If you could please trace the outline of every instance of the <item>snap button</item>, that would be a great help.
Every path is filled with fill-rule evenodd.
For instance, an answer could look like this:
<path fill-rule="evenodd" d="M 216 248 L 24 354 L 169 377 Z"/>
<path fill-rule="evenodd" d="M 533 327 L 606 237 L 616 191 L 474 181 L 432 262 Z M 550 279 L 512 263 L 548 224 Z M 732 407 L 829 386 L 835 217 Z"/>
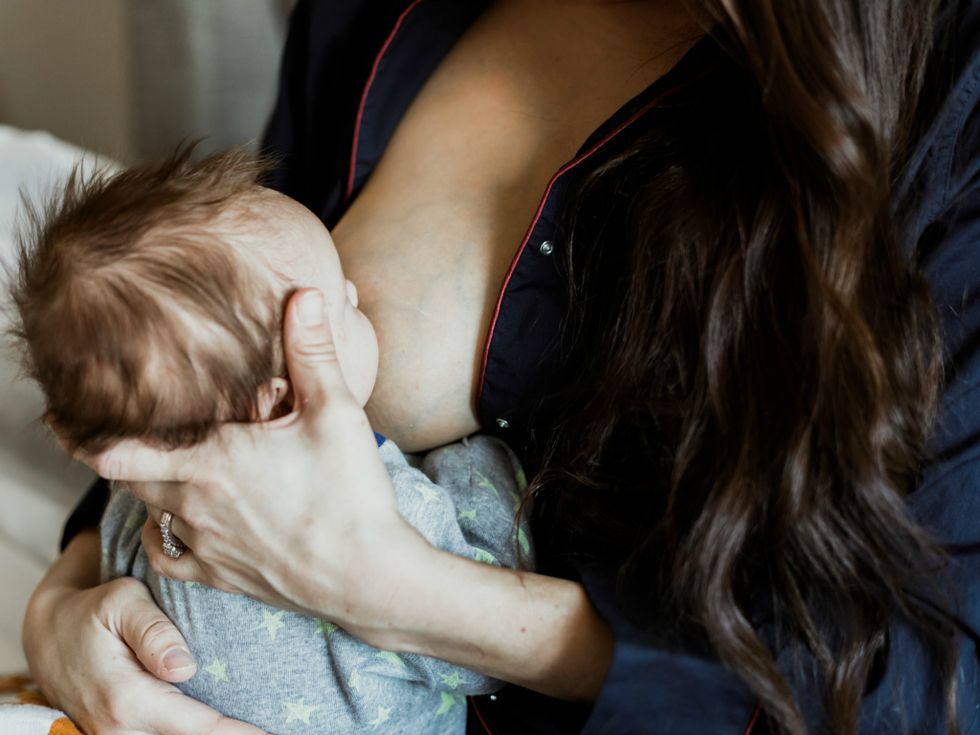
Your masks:
<path fill-rule="evenodd" d="M 545 240 L 540 244 L 539 249 L 540 254 L 547 256 L 553 253 L 554 247 L 550 240 Z"/>
<path fill-rule="evenodd" d="M 500 429 L 506 429 L 510 426 L 509 422 L 505 419 L 501 418 L 497 418 L 496 423 Z"/>

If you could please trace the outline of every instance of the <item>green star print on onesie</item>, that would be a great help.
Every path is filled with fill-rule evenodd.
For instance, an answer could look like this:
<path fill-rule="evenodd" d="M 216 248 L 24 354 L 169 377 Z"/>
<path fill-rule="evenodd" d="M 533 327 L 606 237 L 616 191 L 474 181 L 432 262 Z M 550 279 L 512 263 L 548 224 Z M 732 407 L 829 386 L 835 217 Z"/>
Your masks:
<path fill-rule="evenodd" d="M 250 722 L 275 735 L 330 735 L 334 733 L 422 733 L 429 735 L 465 733 L 465 695 L 495 691 L 500 682 L 436 659 L 372 648 L 350 635 L 333 622 L 273 608 L 246 597 L 226 593 L 201 584 L 159 578 L 149 567 L 139 541 L 145 509 L 138 500 L 120 491 L 113 494 L 102 522 L 103 574 L 108 579 L 128 574 L 145 581 L 157 602 L 182 632 L 201 668 L 194 678 L 176 687 L 232 718 Z M 485 564 L 530 568 L 534 553 L 525 526 L 514 527 L 514 498 L 520 494 L 524 476 L 511 452 L 497 439 L 481 436 L 428 453 L 422 460 L 421 470 L 413 467 L 390 440 L 378 447 L 394 486 L 400 514 L 434 546 Z"/>

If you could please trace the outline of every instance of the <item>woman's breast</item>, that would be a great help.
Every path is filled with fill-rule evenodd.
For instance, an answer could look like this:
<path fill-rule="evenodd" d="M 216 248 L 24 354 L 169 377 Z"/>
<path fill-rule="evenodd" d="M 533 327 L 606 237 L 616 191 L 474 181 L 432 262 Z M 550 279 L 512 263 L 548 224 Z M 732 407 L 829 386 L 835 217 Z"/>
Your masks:
<path fill-rule="evenodd" d="M 431 77 L 403 117 L 373 173 L 332 232 L 349 278 L 357 284 L 363 308 L 376 327 L 381 348 L 379 379 L 367 411 L 377 430 L 395 439 L 404 449 L 417 450 L 447 443 L 477 430 L 476 397 L 486 338 L 503 281 L 551 176 L 573 154 L 588 131 L 541 113 L 541 98 L 527 70 L 535 65 L 520 60 L 513 66 L 485 64 L 480 23 L 459 43 Z"/>
<path fill-rule="evenodd" d="M 381 347 L 378 383 L 367 409 L 375 427 L 411 451 L 441 445 L 478 429 L 475 402 L 486 337 L 501 286 L 551 172 L 551 168 L 516 178 L 506 161 L 492 160 L 500 145 L 469 146 L 467 138 L 481 135 L 480 126 L 463 120 L 439 136 L 425 135 L 409 117 L 396 134 L 378 167 L 333 232 L 348 277 L 358 285 L 362 307 L 375 325 Z"/>
<path fill-rule="evenodd" d="M 580 17 L 568 7 L 557 14 L 546 4 L 497 2 L 468 29 L 425 84 L 398 125 L 375 169 L 332 233 L 349 277 L 359 288 L 362 306 L 377 328 L 381 350 L 379 379 L 367 411 L 377 430 L 393 438 L 405 449 L 418 450 L 446 443 L 479 429 L 475 405 L 486 339 L 503 281 L 552 176 L 600 123 L 670 66 L 683 49 L 658 56 L 656 64 L 643 61 L 651 45 L 644 36 L 636 54 L 623 53 L 622 35 L 595 34 L 592 16 Z M 649 19 L 650 33 L 665 33 Z"/>

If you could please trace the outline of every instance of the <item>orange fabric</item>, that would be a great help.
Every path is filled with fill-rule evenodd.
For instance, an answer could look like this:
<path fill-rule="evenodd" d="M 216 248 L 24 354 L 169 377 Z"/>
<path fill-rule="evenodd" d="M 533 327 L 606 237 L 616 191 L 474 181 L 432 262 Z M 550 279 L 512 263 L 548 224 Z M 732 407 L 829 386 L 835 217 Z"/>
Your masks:
<path fill-rule="evenodd" d="M 47 735 L 84 735 L 68 717 L 50 706 L 46 699 L 37 689 L 30 676 L 14 675 L 12 676 L 0 676 L 0 702 L 6 711 L 8 705 L 33 705 L 47 709 L 31 715 L 31 727 L 30 732 L 40 732 L 40 728 L 47 727 Z M 0 735 L 8 733 L 9 721 L 5 719 L 0 725 Z M 23 720 L 17 720 L 20 724 L 18 728 L 23 726 Z"/>
<path fill-rule="evenodd" d="M 45 707 L 49 707 L 50 705 L 42 695 L 36 692 L 30 691 L 23 691 L 16 694 L 19 703 L 36 705 Z"/>
<path fill-rule="evenodd" d="M 53 722 L 49 731 L 49 735 L 82 735 L 81 731 L 77 729 L 75 725 L 66 717 L 62 717 Z"/>
<path fill-rule="evenodd" d="M 32 683 L 32 679 L 27 676 L 0 676 L 0 693 L 16 692 L 22 690 L 28 685 Z"/>

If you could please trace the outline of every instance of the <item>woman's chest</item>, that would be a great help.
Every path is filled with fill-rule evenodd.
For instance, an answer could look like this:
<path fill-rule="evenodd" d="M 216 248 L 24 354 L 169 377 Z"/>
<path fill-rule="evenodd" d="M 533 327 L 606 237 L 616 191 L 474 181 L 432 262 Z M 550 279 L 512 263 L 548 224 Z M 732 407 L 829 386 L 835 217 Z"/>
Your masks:
<path fill-rule="evenodd" d="M 505 277 L 553 175 L 576 151 L 593 130 L 664 70 L 656 66 L 643 75 L 630 74 L 626 55 L 609 53 L 601 64 L 603 38 L 595 39 L 570 17 L 559 22 L 539 10 L 547 4 L 498 3 L 476 21 L 429 78 L 404 115 L 361 191 L 332 231 L 349 277 L 360 287 L 363 306 L 379 332 L 382 355 L 378 385 L 369 409 L 376 426 L 409 448 L 439 444 L 478 429 L 475 401 L 487 335 Z"/>
<path fill-rule="evenodd" d="M 622 103 L 621 95 L 609 92 L 609 80 L 586 79 L 566 62 L 573 55 L 568 30 L 549 28 L 546 19 L 524 8 L 527 3 L 505 2 L 491 6 L 471 27 L 432 74 L 405 113 L 368 180 L 333 231 L 346 263 L 397 259 L 407 271 L 424 273 L 427 277 L 417 283 L 427 291 L 466 284 L 468 293 L 479 282 L 496 291 L 554 172 L 573 156 L 590 132 Z M 394 288 L 385 273 L 386 290 Z M 430 277 L 438 273 L 445 277 L 436 282 Z"/>

